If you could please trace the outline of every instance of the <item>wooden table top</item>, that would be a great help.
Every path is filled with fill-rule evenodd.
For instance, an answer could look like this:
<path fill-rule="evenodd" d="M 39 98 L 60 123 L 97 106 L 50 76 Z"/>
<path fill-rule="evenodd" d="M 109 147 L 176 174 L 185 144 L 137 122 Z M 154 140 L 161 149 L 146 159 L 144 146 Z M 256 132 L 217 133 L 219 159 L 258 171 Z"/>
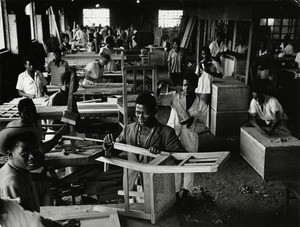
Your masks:
<path fill-rule="evenodd" d="M 94 160 L 102 155 L 103 148 L 98 144 L 94 144 L 93 146 L 90 142 L 90 145 L 76 145 L 76 150 L 79 152 L 75 154 L 72 153 L 68 155 L 63 154 L 63 148 L 61 147 L 55 148 L 50 152 L 46 154 L 45 155 L 45 162 L 46 166 L 53 168 L 61 168 L 71 166 L 89 165 L 94 164 L 98 164 L 100 163 Z M 7 156 L 0 156 L 0 166 L 4 165 L 7 162 L 8 158 Z M 70 149 L 70 147 L 66 145 L 65 149 Z M 89 144 L 86 141 L 84 143 Z"/>

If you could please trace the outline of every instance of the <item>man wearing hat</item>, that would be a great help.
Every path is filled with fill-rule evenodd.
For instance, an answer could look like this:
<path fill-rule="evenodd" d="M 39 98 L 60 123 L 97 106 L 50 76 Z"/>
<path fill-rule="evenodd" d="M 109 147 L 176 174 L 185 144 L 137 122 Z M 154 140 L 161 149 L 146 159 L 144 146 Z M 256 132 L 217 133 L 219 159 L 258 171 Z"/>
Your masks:
<path fill-rule="evenodd" d="M 36 189 L 29 172 L 34 165 L 33 158 L 38 151 L 38 141 L 41 141 L 41 128 L 36 126 L 26 126 L 21 119 L 9 123 L 5 129 L 0 132 L 0 153 L 8 156 L 8 161 L 0 170 L 0 197 L 4 198 L 6 197 L 14 199 L 20 198 L 20 205 L 26 210 L 40 212 L 40 205 L 38 195 Z"/>

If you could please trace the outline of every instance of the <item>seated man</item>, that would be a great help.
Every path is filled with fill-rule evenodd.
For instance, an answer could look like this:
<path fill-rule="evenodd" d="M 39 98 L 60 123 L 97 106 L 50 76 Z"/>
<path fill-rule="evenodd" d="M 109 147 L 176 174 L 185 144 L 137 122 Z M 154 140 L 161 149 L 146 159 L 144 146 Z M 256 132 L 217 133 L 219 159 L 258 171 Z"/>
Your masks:
<path fill-rule="evenodd" d="M 88 63 L 85 67 L 84 70 L 85 74 L 85 78 L 82 83 L 82 85 L 90 85 L 99 83 L 103 82 L 103 75 L 105 66 L 108 64 L 111 59 L 109 55 L 107 54 L 102 54 L 99 60 L 92 62 Z"/>
<path fill-rule="evenodd" d="M 202 101 L 199 95 L 195 93 L 195 89 L 197 86 L 197 82 L 198 78 L 196 74 L 190 74 L 184 75 L 182 91 L 179 93 L 174 92 L 165 94 L 159 94 L 158 97 L 158 104 L 166 106 L 171 106 L 171 112 L 170 117 L 167 124 L 168 125 L 175 129 L 176 134 L 181 142 L 186 151 L 193 153 L 197 153 L 199 145 L 199 137 L 198 133 L 205 131 L 207 118 L 208 106 L 204 101 Z M 183 191 L 183 197 L 189 194 L 193 190 L 193 186 L 194 174 L 184 174 Z M 176 192 L 180 191 L 181 174 L 175 174 L 179 178 L 176 182 Z M 159 93 L 160 89 L 159 85 L 158 93 Z"/>
<path fill-rule="evenodd" d="M 276 98 L 265 94 L 259 90 L 252 93 L 253 99 L 251 100 L 250 107 L 248 111 L 252 119 L 251 119 L 250 123 L 254 126 L 264 131 L 268 134 L 272 134 L 276 128 L 291 134 L 292 132 L 288 124 L 288 118 L 284 112 L 282 107 Z"/>
<path fill-rule="evenodd" d="M 174 129 L 168 126 L 159 123 L 155 116 L 157 112 L 156 99 L 149 93 L 143 92 L 137 97 L 135 111 L 137 119 L 137 122 L 130 124 L 125 126 L 122 132 L 116 140 L 116 142 L 127 144 L 144 148 L 149 150 L 149 152 L 156 154 L 160 153 L 160 151 L 177 152 L 185 152 L 185 151 L 175 133 Z M 112 149 L 113 145 L 113 139 L 111 134 L 104 137 L 104 148 L 108 153 L 108 155 L 116 155 Z M 135 186 L 135 183 L 139 174 L 137 171 L 129 170 L 129 190 L 133 190 Z M 142 162 L 141 158 L 134 154 L 128 152 L 128 160 L 136 162 Z"/>
<path fill-rule="evenodd" d="M 63 41 L 61 45 L 60 44 L 59 49 L 64 53 L 71 53 L 71 45 L 69 44 L 69 40 L 70 38 L 68 34 L 66 33 L 65 32 L 62 36 Z"/>
<path fill-rule="evenodd" d="M 38 149 L 37 141 L 41 140 L 40 135 L 40 128 L 36 126 L 30 126 L 26 127 L 19 121 L 13 121 L 8 124 L 7 127 L 0 132 L 0 152 L 3 154 L 8 156 L 8 161 L 0 170 L 0 197 L 15 199 L 19 198 L 21 206 L 26 210 L 40 212 L 40 205 L 36 188 L 30 176 L 30 170 L 32 166 L 33 154 L 34 156 Z"/>
<path fill-rule="evenodd" d="M 63 84 L 62 77 L 64 73 L 70 70 L 67 61 L 61 59 L 61 50 L 59 49 L 55 49 L 54 54 L 55 58 L 52 61 L 48 63 L 47 67 L 47 71 L 48 75 L 51 79 L 51 85 L 56 85 L 60 86 Z"/>
<path fill-rule="evenodd" d="M 42 97 L 47 91 L 46 87 L 47 81 L 44 77 L 42 73 L 34 70 L 34 66 L 32 65 L 32 61 L 29 57 L 25 57 L 23 60 L 24 66 L 26 70 L 23 73 L 19 74 L 16 87 L 20 96 L 27 97 L 31 99 L 38 97 Z"/>

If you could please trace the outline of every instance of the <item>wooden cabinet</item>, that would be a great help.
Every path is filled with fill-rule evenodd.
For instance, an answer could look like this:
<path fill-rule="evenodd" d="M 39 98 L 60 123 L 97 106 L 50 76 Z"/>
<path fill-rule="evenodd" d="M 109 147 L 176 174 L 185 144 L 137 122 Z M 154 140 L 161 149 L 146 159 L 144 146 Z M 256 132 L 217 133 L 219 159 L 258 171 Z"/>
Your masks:
<path fill-rule="evenodd" d="M 239 129 L 247 120 L 247 114 L 249 103 L 249 87 L 237 80 L 232 77 L 225 77 L 221 79 L 216 79 L 212 84 L 211 108 L 210 111 L 210 128 L 211 132 L 215 135 L 236 135 L 239 133 Z"/>

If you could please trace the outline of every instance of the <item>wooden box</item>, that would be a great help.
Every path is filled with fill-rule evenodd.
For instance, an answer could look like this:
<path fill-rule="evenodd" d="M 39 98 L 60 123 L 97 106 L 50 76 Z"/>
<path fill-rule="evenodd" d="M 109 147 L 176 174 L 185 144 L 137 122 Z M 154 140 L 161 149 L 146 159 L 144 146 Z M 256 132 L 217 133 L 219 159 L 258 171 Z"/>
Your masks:
<path fill-rule="evenodd" d="M 211 107 L 218 112 L 219 111 L 243 111 L 248 110 L 249 104 L 248 99 L 249 101 L 249 88 L 248 86 L 232 77 L 225 77 L 222 79 L 215 79 L 215 80 L 212 84 L 212 90 Z"/>
<path fill-rule="evenodd" d="M 242 127 L 241 130 L 240 142 L 241 154 L 244 158 L 259 174 L 264 180 L 281 180 L 290 177 L 299 176 L 300 172 L 300 140 L 280 130 L 276 130 L 272 136 L 265 135 L 265 133 L 254 127 Z"/>
<path fill-rule="evenodd" d="M 221 111 L 217 112 L 212 108 L 211 107 L 210 114 L 210 129 L 212 133 L 216 136 L 223 135 L 238 135 L 240 130 L 240 127 L 246 123 L 247 122 L 248 112 L 246 111 Z"/>

